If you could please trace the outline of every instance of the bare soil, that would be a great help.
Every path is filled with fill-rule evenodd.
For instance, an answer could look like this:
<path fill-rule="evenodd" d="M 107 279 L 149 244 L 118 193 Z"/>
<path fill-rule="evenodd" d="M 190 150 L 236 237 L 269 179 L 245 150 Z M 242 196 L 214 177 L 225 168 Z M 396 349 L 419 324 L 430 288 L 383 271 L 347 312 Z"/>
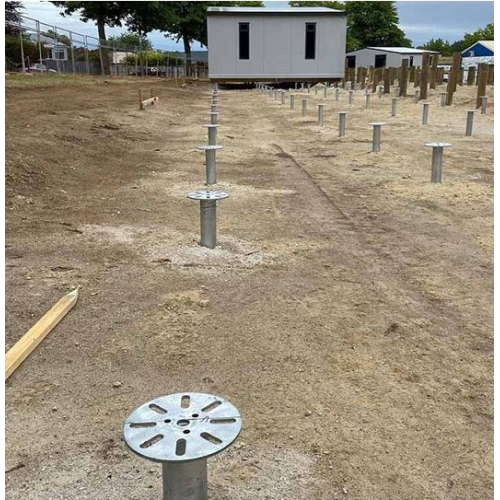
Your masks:
<path fill-rule="evenodd" d="M 453 107 L 439 107 L 439 89 L 430 92 L 430 125 L 421 126 L 421 107 L 409 97 L 399 104 L 397 118 L 389 118 L 390 96 L 372 97 L 372 108 L 366 111 L 361 90 L 350 108 L 345 93 L 337 103 L 331 94 L 326 100 L 325 127 L 317 127 L 315 104 L 324 100 L 311 93 L 307 118 L 301 118 L 299 97 L 294 112 L 257 91 L 221 89 L 217 189 L 227 190 L 231 197 L 219 203 L 219 246 L 213 252 L 199 246 L 199 204 L 186 198 L 186 192 L 204 187 L 204 156 L 195 147 L 206 142 L 210 86 L 201 82 L 179 87 L 161 80 L 50 80 L 7 77 L 6 259 L 6 344 L 9 349 L 55 301 L 74 287 L 81 287 L 79 303 L 6 384 L 7 499 L 12 500 L 53 500 L 77 498 L 92 500 L 156 499 L 161 497 L 160 467 L 130 454 L 120 436 L 124 418 L 137 406 L 157 396 L 182 391 L 208 392 L 226 397 L 242 412 L 243 432 L 235 445 L 209 461 L 211 500 L 345 499 L 360 500 L 493 499 L 493 107 L 475 116 L 474 137 L 464 138 L 466 110 L 473 106 L 476 88 L 459 87 Z M 430 184 L 430 140 L 453 143 L 445 152 L 443 185 Z M 384 121 L 381 153 L 371 153 L 371 121 Z M 158 104 L 139 112 L 137 90 L 159 94 Z M 347 137 L 338 139 L 335 110 L 347 110 Z"/>

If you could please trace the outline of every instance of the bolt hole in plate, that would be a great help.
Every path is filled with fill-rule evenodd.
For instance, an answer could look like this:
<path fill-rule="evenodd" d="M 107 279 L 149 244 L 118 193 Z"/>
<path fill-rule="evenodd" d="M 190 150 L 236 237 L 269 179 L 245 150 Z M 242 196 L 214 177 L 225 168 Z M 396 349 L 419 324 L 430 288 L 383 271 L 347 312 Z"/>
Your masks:
<path fill-rule="evenodd" d="M 124 438 L 127 445 L 133 452 L 147 459 L 158 462 L 185 462 L 211 456 L 225 449 L 237 438 L 241 430 L 241 417 L 237 409 L 230 403 L 224 399 L 214 395 L 198 393 L 179 393 L 158 398 L 142 405 L 129 415 L 124 424 Z"/>
<path fill-rule="evenodd" d="M 188 193 L 187 198 L 195 200 L 218 200 L 228 198 L 228 194 L 222 191 L 210 191 L 207 190 L 203 191 L 197 191 Z"/>

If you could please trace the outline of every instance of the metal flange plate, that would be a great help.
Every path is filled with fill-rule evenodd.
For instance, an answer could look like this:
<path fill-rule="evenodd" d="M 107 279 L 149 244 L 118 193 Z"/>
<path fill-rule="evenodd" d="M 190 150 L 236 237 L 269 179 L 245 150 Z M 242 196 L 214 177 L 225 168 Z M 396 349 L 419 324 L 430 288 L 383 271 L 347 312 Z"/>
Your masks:
<path fill-rule="evenodd" d="M 123 431 L 126 444 L 135 453 L 144 458 L 157 462 L 185 462 L 211 456 L 220 452 L 230 445 L 237 437 L 241 430 L 241 417 L 237 409 L 225 399 L 213 395 L 200 393 L 179 393 L 158 398 L 142 405 L 129 415 L 125 422 Z"/>
<path fill-rule="evenodd" d="M 386 125 L 386 123 L 384 122 L 372 122 L 368 124 L 374 126 L 379 126 Z"/>
<path fill-rule="evenodd" d="M 206 151 L 207 150 L 218 150 L 223 148 L 223 146 L 221 145 L 201 145 L 203 146 L 198 146 L 197 149 L 200 150 Z"/>
<path fill-rule="evenodd" d="M 204 124 L 203 127 L 212 128 L 216 128 L 220 125 L 216 124 Z"/>
<path fill-rule="evenodd" d="M 426 143 L 425 146 L 428 147 L 447 147 L 451 146 L 451 143 L 441 142 L 434 142 L 430 143 Z"/>
<path fill-rule="evenodd" d="M 188 193 L 187 197 L 190 199 L 199 200 L 219 200 L 224 199 L 229 197 L 229 194 L 222 191 L 211 191 L 205 190 L 207 191 L 197 191 Z"/>

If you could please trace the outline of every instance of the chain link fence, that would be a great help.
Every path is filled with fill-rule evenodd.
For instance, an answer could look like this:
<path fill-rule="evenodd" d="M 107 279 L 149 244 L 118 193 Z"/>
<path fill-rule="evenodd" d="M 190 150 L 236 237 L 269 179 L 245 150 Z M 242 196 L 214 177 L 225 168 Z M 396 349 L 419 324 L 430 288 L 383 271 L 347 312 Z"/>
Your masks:
<path fill-rule="evenodd" d="M 6 62 L 6 71 L 38 73 L 56 73 L 113 76 L 151 76 L 171 78 L 208 78 L 208 71 L 206 53 L 198 53 L 193 57 L 187 57 L 183 52 L 144 51 L 139 47 L 128 47 L 108 42 L 104 43 L 98 38 L 76 32 L 57 26 L 48 24 L 23 15 L 19 22 L 5 22 L 6 32 L 5 48 Z"/>

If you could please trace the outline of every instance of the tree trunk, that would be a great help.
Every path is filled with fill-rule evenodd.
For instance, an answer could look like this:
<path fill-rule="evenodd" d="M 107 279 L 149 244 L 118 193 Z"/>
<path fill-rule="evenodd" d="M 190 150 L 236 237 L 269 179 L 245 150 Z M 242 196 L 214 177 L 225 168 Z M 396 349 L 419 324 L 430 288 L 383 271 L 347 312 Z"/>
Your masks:
<path fill-rule="evenodd" d="M 189 38 L 185 35 L 184 34 L 182 38 L 183 40 L 185 56 L 185 76 L 187 77 L 191 69 L 191 49 L 190 42 Z"/>
<path fill-rule="evenodd" d="M 109 75 L 110 73 L 109 68 L 110 70 L 109 52 L 105 47 L 100 50 L 102 57 L 101 66 L 102 64 L 102 70 L 105 75 Z M 106 45 L 107 43 L 105 31 L 105 24 L 103 20 L 99 19 L 97 21 L 98 33 L 99 41 L 100 45 Z"/>

